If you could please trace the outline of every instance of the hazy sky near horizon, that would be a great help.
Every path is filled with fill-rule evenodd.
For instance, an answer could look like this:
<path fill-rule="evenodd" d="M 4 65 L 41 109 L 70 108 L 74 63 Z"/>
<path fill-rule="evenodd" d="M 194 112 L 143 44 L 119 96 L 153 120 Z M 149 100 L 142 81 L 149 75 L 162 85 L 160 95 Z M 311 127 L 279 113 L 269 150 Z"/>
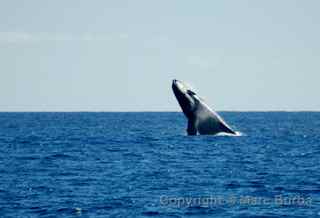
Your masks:
<path fill-rule="evenodd" d="M 108 1 L 100 0 L 93 1 L 77 0 L 62 1 L 36 0 L 12 0 L 0 2 L 0 111 L 155 111 L 180 110 L 171 90 L 171 79 L 185 80 L 216 110 L 320 110 L 319 92 L 320 70 L 320 1 L 314 0 L 256 0 L 196 1 L 168 0 L 154 1 L 144 0 L 130 1 L 112 0 Z"/>

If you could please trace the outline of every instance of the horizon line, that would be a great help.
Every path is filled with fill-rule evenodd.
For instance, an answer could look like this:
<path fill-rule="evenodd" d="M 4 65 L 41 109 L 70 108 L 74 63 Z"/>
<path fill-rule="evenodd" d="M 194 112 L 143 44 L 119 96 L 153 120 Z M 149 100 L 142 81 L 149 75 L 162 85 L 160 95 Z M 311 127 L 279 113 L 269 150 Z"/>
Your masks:
<path fill-rule="evenodd" d="M 0 113 L 182 113 L 182 111 L 166 110 L 147 110 L 143 111 L 133 110 L 105 110 L 23 110 L 1 111 L 0 109 Z M 278 109 L 280 110 L 214 110 L 217 112 L 320 112 L 320 110 L 284 110 Z"/>

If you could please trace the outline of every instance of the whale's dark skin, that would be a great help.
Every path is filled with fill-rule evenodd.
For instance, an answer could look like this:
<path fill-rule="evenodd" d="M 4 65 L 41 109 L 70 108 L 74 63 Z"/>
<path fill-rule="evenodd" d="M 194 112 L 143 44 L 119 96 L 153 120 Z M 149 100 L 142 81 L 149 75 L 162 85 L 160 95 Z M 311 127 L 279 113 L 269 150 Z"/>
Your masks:
<path fill-rule="evenodd" d="M 183 112 L 188 120 L 188 124 L 187 131 L 188 135 L 197 135 L 198 132 L 201 135 L 214 135 L 219 133 L 223 133 L 236 134 L 236 132 L 231 129 L 223 120 L 217 113 L 207 106 L 205 102 L 193 91 L 186 85 L 182 82 L 177 80 L 173 80 L 172 87 L 173 91 L 178 102 Z"/>

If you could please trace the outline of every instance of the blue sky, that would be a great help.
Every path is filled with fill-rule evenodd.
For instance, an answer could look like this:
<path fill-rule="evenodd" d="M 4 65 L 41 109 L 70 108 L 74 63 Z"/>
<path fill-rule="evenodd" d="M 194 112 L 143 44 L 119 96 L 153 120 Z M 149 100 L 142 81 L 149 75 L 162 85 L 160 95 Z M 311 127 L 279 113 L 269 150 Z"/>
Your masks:
<path fill-rule="evenodd" d="M 319 110 L 320 52 L 320 1 L 276 0 L 177 1 L 168 0 L 156 1 L 143 0 L 131 1 L 91 1 L 71 0 L 67 1 L 31 0 L 0 1 L 0 111 L 175 111 L 180 110 L 171 90 L 171 82 L 174 78 L 186 81 L 216 110 Z"/>

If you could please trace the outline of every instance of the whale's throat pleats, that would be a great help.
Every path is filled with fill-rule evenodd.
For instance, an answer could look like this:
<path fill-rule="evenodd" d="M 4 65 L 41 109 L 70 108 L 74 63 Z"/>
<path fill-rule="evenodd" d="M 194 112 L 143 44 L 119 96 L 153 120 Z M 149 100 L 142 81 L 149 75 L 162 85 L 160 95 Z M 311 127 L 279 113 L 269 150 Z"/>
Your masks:
<path fill-rule="evenodd" d="M 197 134 L 197 130 L 195 120 L 191 119 L 188 119 L 188 124 L 187 131 L 188 135 L 195 135 Z"/>

